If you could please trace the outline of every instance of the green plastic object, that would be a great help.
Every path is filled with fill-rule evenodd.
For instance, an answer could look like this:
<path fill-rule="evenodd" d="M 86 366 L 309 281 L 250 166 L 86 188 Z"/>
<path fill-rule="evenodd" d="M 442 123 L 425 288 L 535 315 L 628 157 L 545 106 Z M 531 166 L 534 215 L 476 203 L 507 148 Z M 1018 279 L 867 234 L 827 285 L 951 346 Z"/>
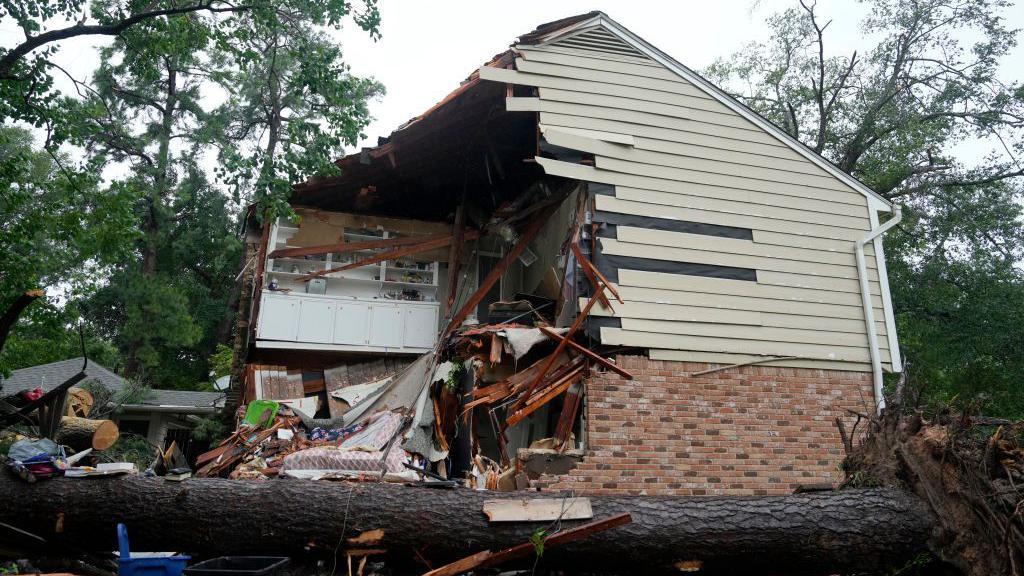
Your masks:
<path fill-rule="evenodd" d="M 267 427 L 273 423 L 280 407 L 280 403 L 270 400 L 255 400 L 248 405 L 244 419 L 244 422 L 254 426 Z M 261 420 L 261 416 L 266 412 L 267 416 Z"/>

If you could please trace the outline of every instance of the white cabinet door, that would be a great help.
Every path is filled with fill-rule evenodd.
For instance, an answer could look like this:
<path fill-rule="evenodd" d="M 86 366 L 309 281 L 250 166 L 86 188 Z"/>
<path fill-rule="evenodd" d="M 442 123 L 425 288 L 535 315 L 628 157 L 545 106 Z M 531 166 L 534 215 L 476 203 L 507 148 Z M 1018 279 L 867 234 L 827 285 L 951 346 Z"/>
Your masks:
<path fill-rule="evenodd" d="M 336 305 L 336 311 L 334 317 L 334 325 L 333 342 L 337 344 L 344 344 L 366 346 L 369 340 L 369 319 L 370 309 L 368 303 L 345 301 L 339 301 Z"/>
<path fill-rule="evenodd" d="M 434 345 L 438 331 L 438 308 L 433 306 L 407 306 L 405 315 L 404 348 L 428 348 Z"/>
<path fill-rule="evenodd" d="M 336 305 L 333 301 L 307 298 L 301 300 L 297 341 L 313 343 L 331 343 L 334 330 L 334 317 Z"/>
<path fill-rule="evenodd" d="M 403 309 L 394 304 L 372 304 L 370 316 L 371 319 L 369 334 L 371 346 L 398 348 L 402 347 L 403 341 Z"/>
<path fill-rule="evenodd" d="M 292 341 L 296 339 L 299 316 L 299 300 L 295 297 L 265 294 L 262 300 L 258 321 L 258 335 L 259 339 Z"/>

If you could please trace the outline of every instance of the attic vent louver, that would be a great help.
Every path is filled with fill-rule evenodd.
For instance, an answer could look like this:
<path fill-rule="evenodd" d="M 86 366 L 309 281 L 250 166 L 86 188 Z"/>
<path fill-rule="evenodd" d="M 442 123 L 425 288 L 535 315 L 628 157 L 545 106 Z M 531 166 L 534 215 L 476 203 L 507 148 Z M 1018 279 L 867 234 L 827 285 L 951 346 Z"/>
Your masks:
<path fill-rule="evenodd" d="M 610 32 L 601 28 L 594 28 L 555 42 L 551 45 L 599 52 L 624 56 L 647 58 L 645 54 L 626 43 Z"/>

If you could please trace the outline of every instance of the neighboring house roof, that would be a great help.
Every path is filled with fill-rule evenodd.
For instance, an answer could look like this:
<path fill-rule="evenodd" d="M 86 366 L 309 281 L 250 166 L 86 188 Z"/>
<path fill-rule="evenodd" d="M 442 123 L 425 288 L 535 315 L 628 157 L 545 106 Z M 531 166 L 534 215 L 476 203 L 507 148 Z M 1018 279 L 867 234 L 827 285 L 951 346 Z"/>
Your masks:
<path fill-rule="evenodd" d="M 55 388 L 81 370 L 83 363 L 83 357 L 78 357 L 13 371 L 10 378 L 0 380 L 0 394 L 5 395 L 12 394 L 20 390 L 40 388 L 47 392 Z M 169 390 L 149 390 L 145 398 L 131 406 L 153 407 L 211 408 L 223 406 L 225 393 L 219 392 Z M 95 381 L 112 391 L 118 391 L 124 389 L 125 379 L 101 365 L 91 361 L 86 366 L 87 381 Z"/>
<path fill-rule="evenodd" d="M 8 379 L 0 379 L 0 389 L 5 395 L 14 393 L 21 390 L 40 388 L 46 393 L 80 372 L 84 362 L 82 356 L 41 365 L 15 370 Z M 114 391 L 123 389 L 124 379 L 96 362 L 89 362 L 85 370 L 89 380 L 93 380 L 102 384 L 107 388 Z"/>

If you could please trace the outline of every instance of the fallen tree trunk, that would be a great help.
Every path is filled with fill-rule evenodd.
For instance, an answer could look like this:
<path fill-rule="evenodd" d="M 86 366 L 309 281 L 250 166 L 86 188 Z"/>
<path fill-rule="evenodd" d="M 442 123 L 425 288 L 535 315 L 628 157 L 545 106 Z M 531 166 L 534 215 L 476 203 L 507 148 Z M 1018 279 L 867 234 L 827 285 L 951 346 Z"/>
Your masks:
<path fill-rule="evenodd" d="M 355 484 L 281 479 L 261 482 L 198 478 L 175 484 L 158 478 L 126 477 L 94 480 L 56 479 L 28 486 L 8 477 L 0 478 L 0 521 L 49 539 L 93 550 L 116 549 L 115 524 L 122 521 L 128 526 L 133 550 L 183 550 L 197 555 L 254 554 L 329 555 L 346 549 L 345 539 L 379 528 L 385 536 L 373 547 L 387 549 L 389 564 L 406 567 L 422 556 L 434 567 L 486 549 L 498 550 L 526 542 L 537 528 L 553 531 L 551 523 L 489 523 L 482 510 L 483 500 L 502 498 L 560 498 L 558 494 L 478 492 L 466 489 L 443 490 L 385 484 Z M 595 520 L 626 512 L 632 515 L 631 523 L 543 553 L 543 565 L 643 573 L 671 570 L 677 562 L 702 562 L 703 574 L 759 568 L 764 573 L 811 574 L 880 570 L 901 565 L 924 549 L 934 522 L 920 499 L 898 489 L 876 488 L 775 497 L 669 497 L 591 496 Z M 565 529 L 579 525 L 582 521 L 562 521 Z"/>
<path fill-rule="evenodd" d="M 110 448 L 119 438 L 119 428 L 113 421 L 104 419 L 92 419 L 70 416 L 63 416 L 55 434 L 55 441 L 59 444 L 71 446 L 76 452 L 90 448 L 100 451 Z"/>

